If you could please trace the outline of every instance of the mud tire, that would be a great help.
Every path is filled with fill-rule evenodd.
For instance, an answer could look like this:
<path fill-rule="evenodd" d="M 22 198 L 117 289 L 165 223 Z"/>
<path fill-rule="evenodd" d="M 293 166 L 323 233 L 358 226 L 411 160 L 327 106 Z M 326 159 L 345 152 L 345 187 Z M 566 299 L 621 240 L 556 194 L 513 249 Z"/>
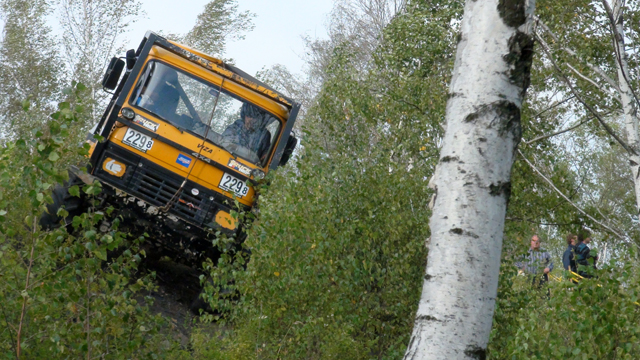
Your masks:
<path fill-rule="evenodd" d="M 63 218 L 57 214 L 58 210 L 64 206 L 65 210 L 70 214 L 64 219 L 66 224 L 67 223 L 71 222 L 74 216 L 80 215 L 84 210 L 84 202 L 82 198 L 70 195 L 68 189 L 73 186 L 85 184 L 76 175 L 70 172 L 70 177 L 68 181 L 61 185 L 60 184 L 56 185 L 51 195 L 53 200 L 53 203 L 47 205 L 47 210 L 40 217 L 39 221 L 42 228 L 48 230 L 54 229 L 62 225 Z"/>

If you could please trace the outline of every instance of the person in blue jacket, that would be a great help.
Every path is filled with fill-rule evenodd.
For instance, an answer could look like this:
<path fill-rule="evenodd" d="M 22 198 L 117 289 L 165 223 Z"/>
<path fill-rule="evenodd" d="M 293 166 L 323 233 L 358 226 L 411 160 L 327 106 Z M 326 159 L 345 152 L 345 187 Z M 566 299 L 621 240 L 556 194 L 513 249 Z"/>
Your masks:
<path fill-rule="evenodd" d="M 571 233 L 566 236 L 567 248 L 563 254 L 563 268 L 570 271 L 577 272 L 577 268 L 574 254 L 576 246 L 577 240 L 577 235 Z"/>
<path fill-rule="evenodd" d="M 593 277 L 590 272 L 588 268 L 592 267 L 596 269 L 597 256 L 593 253 L 588 245 L 591 241 L 590 234 L 588 231 L 584 230 L 578 234 L 578 243 L 575 249 L 575 259 L 577 266 L 578 274 L 586 278 L 590 278 Z"/>

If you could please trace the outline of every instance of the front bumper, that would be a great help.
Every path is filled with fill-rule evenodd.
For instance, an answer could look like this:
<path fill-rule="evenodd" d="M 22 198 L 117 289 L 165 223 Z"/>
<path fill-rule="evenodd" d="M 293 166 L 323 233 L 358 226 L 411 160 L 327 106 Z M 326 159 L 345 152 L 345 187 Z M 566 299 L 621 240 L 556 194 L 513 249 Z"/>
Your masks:
<path fill-rule="evenodd" d="M 92 175 L 117 189 L 146 203 L 148 212 L 156 211 L 163 207 L 176 195 L 168 214 L 202 229 L 220 230 L 228 234 L 234 234 L 237 228 L 237 224 L 231 225 L 227 222 L 223 226 L 215 220 L 228 219 L 233 206 L 232 200 L 217 192 L 189 180 L 177 195 L 184 178 L 162 167 L 119 146 L 109 142 L 100 156 Z M 104 164 L 112 159 L 126 166 L 122 173 L 115 174 L 111 171 L 106 170 Z"/>

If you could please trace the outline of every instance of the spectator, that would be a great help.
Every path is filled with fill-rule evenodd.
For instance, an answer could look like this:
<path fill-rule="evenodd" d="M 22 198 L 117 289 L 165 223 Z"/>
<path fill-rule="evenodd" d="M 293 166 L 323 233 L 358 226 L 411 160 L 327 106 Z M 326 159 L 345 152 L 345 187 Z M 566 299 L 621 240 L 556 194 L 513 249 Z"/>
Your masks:
<path fill-rule="evenodd" d="M 596 266 L 597 256 L 592 252 L 588 245 L 591 241 L 590 234 L 587 230 L 582 230 L 578 235 L 578 243 L 575 249 L 575 259 L 577 266 L 578 274 L 586 278 L 594 277 L 589 273 L 588 267 L 592 266 L 595 270 Z"/>
<path fill-rule="evenodd" d="M 531 278 L 532 284 L 535 287 L 539 287 L 548 281 L 548 273 L 553 270 L 554 266 L 549 253 L 547 251 L 540 249 L 540 241 L 538 235 L 533 235 L 531 239 L 530 248 L 527 253 L 528 254 L 523 255 L 522 261 L 516 262 L 515 265 L 522 270 Z"/>
<path fill-rule="evenodd" d="M 575 272 L 577 271 L 577 268 L 574 254 L 576 246 L 577 240 L 577 235 L 569 233 L 566 238 L 567 246 L 568 246 L 563 255 L 563 269 L 568 270 Z"/>

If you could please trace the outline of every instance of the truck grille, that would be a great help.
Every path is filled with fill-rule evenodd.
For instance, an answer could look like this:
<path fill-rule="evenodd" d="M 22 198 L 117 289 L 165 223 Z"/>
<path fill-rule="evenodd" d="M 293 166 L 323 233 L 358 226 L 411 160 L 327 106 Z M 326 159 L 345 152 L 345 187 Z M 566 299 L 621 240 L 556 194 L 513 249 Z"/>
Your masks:
<path fill-rule="evenodd" d="M 164 206 L 169 202 L 179 189 L 181 184 L 181 179 L 169 177 L 166 173 L 159 173 L 148 167 L 140 167 L 133 176 L 129 186 L 131 190 L 140 194 L 142 198 L 154 205 L 159 206 Z M 202 191 L 197 196 L 190 193 L 194 186 L 189 180 L 173 204 L 172 208 L 169 212 L 201 225 L 204 220 L 210 204 L 203 201 Z"/>

